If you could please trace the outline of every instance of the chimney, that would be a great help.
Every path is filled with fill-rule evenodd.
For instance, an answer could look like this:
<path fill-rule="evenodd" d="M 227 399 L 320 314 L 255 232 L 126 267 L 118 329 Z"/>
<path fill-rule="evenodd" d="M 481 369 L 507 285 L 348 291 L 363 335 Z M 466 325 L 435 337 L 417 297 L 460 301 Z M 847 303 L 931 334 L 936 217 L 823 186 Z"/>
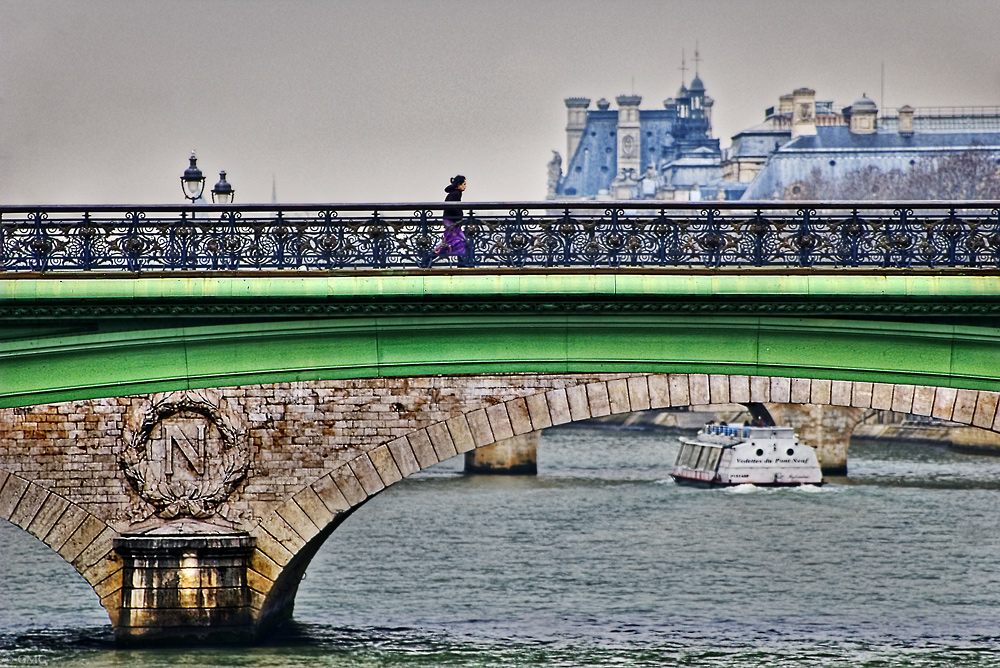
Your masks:
<path fill-rule="evenodd" d="M 791 134 L 792 138 L 805 135 L 816 135 L 815 96 L 815 90 L 808 88 L 797 88 L 793 93 L 792 129 Z"/>
<path fill-rule="evenodd" d="M 793 94 L 786 94 L 779 97 L 779 103 L 777 109 L 777 114 L 790 114 L 793 110 Z"/>
<path fill-rule="evenodd" d="M 636 95 L 621 95 L 616 98 L 619 109 L 617 133 L 618 151 L 617 169 L 619 174 L 628 173 L 627 170 L 631 170 L 636 174 L 641 173 L 642 169 L 640 151 L 640 143 L 641 137 L 639 115 L 639 105 L 642 98 Z"/>
<path fill-rule="evenodd" d="M 908 105 L 906 105 L 898 109 L 898 131 L 900 135 L 907 136 L 911 136 L 914 131 L 914 108 Z"/>
<path fill-rule="evenodd" d="M 571 161 L 581 140 L 587 121 L 587 112 L 590 102 L 590 98 L 578 97 L 571 97 L 564 100 L 567 110 L 568 120 L 566 128 L 567 136 L 567 164 Z"/>

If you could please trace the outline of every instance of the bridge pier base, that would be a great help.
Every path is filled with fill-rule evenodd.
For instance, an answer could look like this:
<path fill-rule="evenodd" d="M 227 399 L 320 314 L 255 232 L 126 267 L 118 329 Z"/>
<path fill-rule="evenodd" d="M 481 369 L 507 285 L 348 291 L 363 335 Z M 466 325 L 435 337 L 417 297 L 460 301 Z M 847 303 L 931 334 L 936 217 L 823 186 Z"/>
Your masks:
<path fill-rule="evenodd" d="M 114 548 L 123 560 L 122 604 L 115 632 L 117 642 L 127 645 L 161 645 L 169 642 L 216 643 L 241 643 L 253 640 L 255 635 L 254 617 L 247 577 L 248 566 L 256 540 L 245 532 L 200 534 L 125 534 L 114 541 Z"/>
<path fill-rule="evenodd" d="M 509 438 L 465 453 L 465 472 L 473 474 L 536 475 L 537 471 L 537 452 L 541 434 L 540 430 Z"/>
<path fill-rule="evenodd" d="M 815 447 L 823 475 L 838 476 L 847 476 L 847 455 L 850 438 L 854 429 L 864 417 L 865 409 L 856 407 L 804 404 L 767 404 L 768 409 L 778 424 L 793 427 L 802 443 Z"/>

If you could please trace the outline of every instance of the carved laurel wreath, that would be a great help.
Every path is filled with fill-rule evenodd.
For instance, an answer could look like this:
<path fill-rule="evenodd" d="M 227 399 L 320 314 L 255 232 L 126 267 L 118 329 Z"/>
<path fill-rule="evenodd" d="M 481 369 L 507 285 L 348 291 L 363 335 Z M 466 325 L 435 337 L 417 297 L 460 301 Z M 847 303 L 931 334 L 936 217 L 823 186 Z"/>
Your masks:
<path fill-rule="evenodd" d="M 211 517 L 247 475 L 249 470 L 249 449 L 212 404 L 189 399 L 176 402 L 165 402 L 154 406 L 121 454 L 120 463 L 123 473 L 140 496 L 155 507 L 158 516 L 169 519 L 185 515 L 201 519 Z M 223 444 L 221 453 L 209 459 L 203 476 L 198 481 L 167 481 L 146 457 L 147 446 L 153 431 L 162 421 L 180 413 L 194 413 L 202 416 L 220 431 Z"/>

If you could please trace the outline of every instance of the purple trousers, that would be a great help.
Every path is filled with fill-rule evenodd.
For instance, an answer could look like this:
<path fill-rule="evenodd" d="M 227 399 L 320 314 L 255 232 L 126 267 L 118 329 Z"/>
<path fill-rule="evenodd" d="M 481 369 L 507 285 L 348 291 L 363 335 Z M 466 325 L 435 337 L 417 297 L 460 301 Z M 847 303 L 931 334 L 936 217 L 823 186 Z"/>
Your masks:
<path fill-rule="evenodd" d="M 455 255 L 464 256 L 466 252 L 466 238 L 459 221 L 445 221 L 445 229 L 442 242 L 435 248 L 435 253 L 441 255 Z"/>

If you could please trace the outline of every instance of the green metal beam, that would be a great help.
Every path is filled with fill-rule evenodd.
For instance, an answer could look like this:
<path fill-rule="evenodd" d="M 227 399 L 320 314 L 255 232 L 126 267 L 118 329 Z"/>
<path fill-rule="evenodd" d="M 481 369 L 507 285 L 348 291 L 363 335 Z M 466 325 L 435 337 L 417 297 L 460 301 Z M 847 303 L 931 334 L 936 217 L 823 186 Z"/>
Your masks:
<path fill-rule="evenodd" d="M 105 306 L 173 300 L 178 318 L 213 300 L 316 299 L 325 302 L 363 298 L 372 305 L 371 315 L 306 318 L 285 316 L 257 322 L 229 322 L 193 325 L 160 319 L 155 326 L 121 317 L 31 324 L 3 318 L 6 335 L 0 334 L 0 407 L 184 389 L 290 381 L 435 374 L 617 372 L 685 372 L 766 375 L 938 385 L 974 389 L 1000 390 L 1000 328 L 985 326 L 813 317 L 800 318 L 631 312 L 626 314 L 576 313 L 573 307 L 594 298 L 652 300 L 668 295 L 711 300 L 730 293 L 748 300 L 804 294 L 817 301 L 828 295 L 843 299 L 892 297 L 905 300 L 932 295 L 942 301 L 996 302 L 1000 293 L 1000 278 L 987 276 L 737 275 L 606 274 L 392 275 L 295 277 L 176 277 L 129 279 L 0 279 L 0 307 L 14 309 L 47 304 Z M 435 309 L 440 299 L 472 303 L 509 295 L 544 297 L 545 308 L 505 315 L 480 311 L 455 316 Z M 379 303 L 406 298 L 419 306 L 416 316 L 379 315 Z"/>

